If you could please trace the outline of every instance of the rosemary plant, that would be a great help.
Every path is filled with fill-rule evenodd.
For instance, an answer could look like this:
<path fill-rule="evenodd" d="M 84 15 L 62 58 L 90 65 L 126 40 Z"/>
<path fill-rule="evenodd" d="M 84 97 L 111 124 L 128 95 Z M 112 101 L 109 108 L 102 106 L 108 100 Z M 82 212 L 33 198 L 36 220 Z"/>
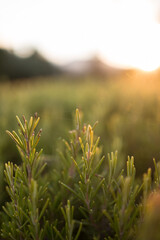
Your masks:
<path fill-rule="evenodd" d="M 159 229 L 160 219 L 159 215 L 160 211 L 160 195 L 159 191 L 160 183 L 160 163 L 153 160 L 155 170 L 152 176 L 150 167 L 141 180 L 136 178 L 136 170 L 133 157 L 129 157 L 123 169 L 119 169 L 117 152 L 108 154 L 108 159 L 103 156 L 99 144 L 100 138 L 95 136 L 95 129 L 97 122 L 93 125 L 82 124 L 80 114 L 77 108 L 75 122 L 75 129 L 69 132 L 70 136 L 68 140 L 63 140 L 65 146 L 59 152 L 59 156 L 51 157 L 52 161 L 47 169 L 43 159 L 47 159 L 44 154 L 42 159 L 42 150 L 37 150 L 37 146 L 40 139 L 42 130 L 36 131 L 36 128 L 40 119 L 36 114 L 27 121 L 23 115 L 23 123 L 17 116 L 18 126 L 19 126 L 18 133 L 7 131 L 7 133 L 14 141 L 20 154 L 22 162 L 19 166 L 10 162 L 6 163 L 4 167 L 4 173 L 7 186 L 6 188 L 9 198 L 6 202 L 1 212 L 1 239 L 12 240 L 76 240 L 80 239 L 107 240 L 148 240 L 153 239 L 158 240 L 160 237 L 160 231 Z"/>
<path fill-rule="evenodd" d="M 31 116 L 29 124 L 23 115 L 24 125 L 17 116 L 17 119 L 19 127 L 18 134 L 14 131 L 11 132 L 7 131 L 9 135 L 15 142 L 22 159 L 22 165 L 20 166 L 15 165 L 9 162 L 5 164 L 5 171 L 4 171 L 7 184 L 7 191 L 10 197 L 10 202 L 6 203 L 6 205 L 2 208 L 8 217 L 8 224 L 3 223 L 2 228 L 2 237 L 6 239 L 14 239 L 18 240 L 31 239 L 40 240 L 44 239 L 45 228 L 46 222 L 45 224 L 44 214 L 49 201 L 46 196 L 47 184 L 39 180 L 39 176 L 44 171 L 45 165 L 41 160 L 42 149 L 38 152 L 36 149 L 38 142 L 39 142 L 42 130 L 40 129 L 36 135 L 35 131 L 36 127 L 40 119 L 36 113 L 33 119 Z"/>

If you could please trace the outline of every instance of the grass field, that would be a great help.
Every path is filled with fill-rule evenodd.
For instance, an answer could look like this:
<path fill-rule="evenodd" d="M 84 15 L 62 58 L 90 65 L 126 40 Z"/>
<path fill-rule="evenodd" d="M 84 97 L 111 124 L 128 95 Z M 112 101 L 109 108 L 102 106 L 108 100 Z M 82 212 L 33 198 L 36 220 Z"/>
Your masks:
<path fill-rule="evenodd" d="M 27 118 L 37 112 L 41 119 L 41 125 L 43 132 L 41 142 L 46 155 L 55 155 L 57 149 L 60 144 L 62 139 L 67 137 L 69 129 L 73 126 L 73 115 L 77 106 L 85 116 L 85 120 L 93 124 L 96 120 L 100 121 L 95 132 L 101 137 L 101 143 L 104 145 L 103 150 L 105 154 L 112 151 L 118 150 L 121 161 L 128 155 L 134 155 L 137 168 L 142 174 L 152 163 L 152 157 L 159 158 L 160 148 L 159 149 L 160 137 L 160 99 L 159 95 L 160 85 L 154 75 L 141 76 L 141 74 L 134 75 L 124 76 L 110 80 L 94 79 L 89 78 L 72 81 L 68 79 L 41 79 L 31 80 L 27 82 L 5 83 L 1 84 L 0 89 L 0 131 L 1 135 L 0 142 L 0 156 L 2 163 L 11 160 L 16 162 L 18 157 L 12 143 L 4 131 L 7 129 L 16 129 L 16 115 L 22 116 L 24 114 Z"/>
<path fill-rule="evenodd" d="M 1 239 L 32 239 L 39 240 L 50 239 L 54 240 L 65 239 L 124 240 L 133 239 L 142 240 L 159 239 L 159 211 L 160 164 L 159 160 L 160 126 L 160 99 L 159 94 L 160 86 L 157 75 L 152 74 L 132 73 L 112 79 L 87 78 L 71 80 L 67 77 L 54 79 L 34 79 L 12 83 L 7 82 L 0 85 L 0 172 L 0 217 Z M 16 149 L 15 145 L 8 135 L 13 139 L 18 148 L 20 155 Z M 22 119 L 23 124 L 15 116 L 17 115 Z M 94 123 L 98 120 L 98 125 L 94 129 Z M 42 152 L 41 148 L 45 149 L 41 158 Z M 39 120 L 38 115 L 41 119 L 38 125 Z M 40 143 L 37 147 L 40 138 Z"/>

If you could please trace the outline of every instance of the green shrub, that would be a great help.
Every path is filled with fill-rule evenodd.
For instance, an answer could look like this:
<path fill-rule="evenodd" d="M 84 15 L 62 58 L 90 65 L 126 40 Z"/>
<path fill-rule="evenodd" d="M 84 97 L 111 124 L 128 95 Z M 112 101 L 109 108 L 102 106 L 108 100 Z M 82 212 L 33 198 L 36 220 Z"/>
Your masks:
<path fill-rule="evenodd" d="M 160 234 L 159 225 L 160 220 L 159 213 L 160 206 L 159 202 L 160 172 L 160 162 L 158 163 L 154 160 L 155 170 L 153 180 L 151 174 L 151 169 L 144 175 L 142 180 L 136 177 L 136 170 L 133 157 L 129 157 L 126 163 L 126 167 L 119 164 L 118 159 L 117 152 L 109 154 L 107 160 L 102 154 L 102 149 L 99 145 L 100 138 L 95 136 L 95 130 L 97 121 L 93 126 L 82 124 L 79 111 L 76 109 L 75 129 L 69 132 L 70 136 L 68 140 L 63 140 L 64 144 L 57 157 L 53 156 L 50 160 L 47 156 L 42 155 L 42 150 L 37 150 L 37 145 L 41 136 L 41 129 L 36 134 L 36 128 L 40 119 L 37 114 L 28 121 L 23 116 L 23 122 L 17 117 L 19 127 L 18 133 L 6 131 L 16 144 L 21 158 L 21 164 L 18 165 L 11 162 L 6 163 L 4 172 L 7 185 L 6 189 L 10 199 L 6 201 L 1 212 L 1 239 L 28 240 L 53 240 L 64 239 L 68 240 L 89 239 L 123 240 L 136 239 L 146 240 L 147 239 L 159 239 Z"/>

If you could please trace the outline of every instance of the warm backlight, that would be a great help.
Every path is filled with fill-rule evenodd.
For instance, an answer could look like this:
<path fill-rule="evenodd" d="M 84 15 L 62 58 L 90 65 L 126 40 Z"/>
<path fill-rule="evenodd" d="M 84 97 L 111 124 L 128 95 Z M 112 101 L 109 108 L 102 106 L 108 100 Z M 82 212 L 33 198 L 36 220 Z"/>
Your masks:
<path fill-rule="evenodd" d="M 159 67 L 160 67 L 160 25 L 157 21 L 154 6 L 152 1 L 146 0 L 126 0 L 122 1 L 114 1 L 114 4 L 112 6 L 112 11 L 108 12 L 107 20 L 111 22 L 108 26 L 107 32 L 102 44 L 101 52 L 102 56 L 108 60 L 112 63 L 121 66 L 127 65 L 130 67 L 134 67 L 146 71 L 152 71 Z M 106 46 L 106 42 L 108 43 Z"/>
<path fill-rule="evenodd" d="M 17 50 L 25 47 L 32 46 L 40 50 L 44 55 L 53 60 L 66 61 L 70 61 L 79 58 L 87 57 L 98 54 L 107 62 L 120 67 L 133 67 L 147 71 L 152 71 L 160 66 L 160 26 L 157 20 L 159 16 L 158 14 L 159 0 L 86 0 L 53 0 L 55 1 L 47 0 L 24 1 L 18 0 L 13 1 L 8 0 L 1 2 L 0 15 L 0 44 L 4 46 L 13 48 Z"/>

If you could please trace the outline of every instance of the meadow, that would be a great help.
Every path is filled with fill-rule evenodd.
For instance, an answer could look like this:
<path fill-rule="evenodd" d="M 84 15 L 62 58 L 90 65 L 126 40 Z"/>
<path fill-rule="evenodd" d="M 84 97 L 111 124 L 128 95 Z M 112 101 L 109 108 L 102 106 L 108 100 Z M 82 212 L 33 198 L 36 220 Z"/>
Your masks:
<path fill-rule="evenodd" d="M 72 80 L 68 78 L 51 79 L 36 79 L 25 82 L 21 81 L 14 83 L 3 83 L 0 87 L 0 131 L 1 135 L 0 142 L 0 158 L 1 162 L 11 161 L 17 161 L 18 155 L 11 142 L 5 132 L 6 129 L 16 129 L 16 115 L 21 116 L 25 114 L 26 118 L 37 112 L 41 119 L 41 126 L 44 131 L 41 138 L 41 144 L 46 155 L 56 155 L 57 149 L 63 138 L 67 138 L 68 132 L 73 126 L 75 109 L 78 107 L 85 117 L 86 123 L 90 122 L 92 124 L 98 120 L 97 135 L 101 136 L 101 142 L 103 145 L 103 151 L 105 154 L 117 150 L 121 159 L 125 158 L 129 155 L 134 155 L 138 172 L 143 173 L 152 163 L 153 158 L 159 158 L 160 128 L 160 100 L 159 93 L 160 85 L 157 78 L 152 75 L 143 75 L 139 74 L 127 75 L 112 79 L 97 79 L 88 78 Z"/>
<path fill-rule="evenodd" d="M 57 225 L 55 221 L 52 227 L 57 236 L 48 238 L 42 237 L 36 238 L 36 234 L 35 229 L 30 228 L 33 232 L 33 236 L 25 239 L 77 239 L 80 233 L 80 239 L 87 236 L 87 239 L 134 239 L 135 235 L 132 231 L 137 223 L 137 218 L 142 218 L 147 206 L 142 209 L 141 204 L 137 205 L 138 213 L 134 204 L 134 209 L 128 207 L 140 199 L 139 193 L 143 187 L 143 205 L 146 200 L 149 192 L 152 176 L 150 170 L 146 175 L 145 173 L 149 167 L 158 169 L 154 176 L 156 180 L 153 184 L 158 188 L 159 184 L 158 176 L 159 166 L 152 161 L 154 157 L 158 163 L 160 151 L 159 145 L 160 141 L 160 95 L 159 97 L 160 85 L 157 75 L 151 74 L 145 74 L 140 72 L 109 79 L 93 78 L 89 77 L 81 79 L 72 80 L 68 78 L 41 78 L 28 81 L 18 81 L 14 83 L 7 82 L 0 85 L 0 155 L 1 183 L 0 188 L 3 193 L 0 198 L 1 207 L 5 203 L 8 198 L 5 191 L 4 174 L 4 163 L 9 161 L 20 165 L 22 160 L 24 161 L 23 167 L 28 169 L 22 154 L 20 156 L 13 143 L 6 133 L 6 130 L 12 131 L 13 130 L 17 131 L 17 125 L 16 114 L 21 118 L 23 114 L 27 120 L 36 112 L 40 118 L 39 127 L 43 129 L 38 149 L 44 148 L 42 158 L 47 164 L 44 176 L 41 180 L 30 180 L 33 195 L 37 193 L 36 187 L 38 183 L 43 186 L 42 180 L 50 179 L 49 188 L 49 199 L 53 195 L 55 198 L 54 206 L 49 205 L 49 213 L 59 208 L 58 201 L 61 206 L 66 206 L 61 210 L 65 219 L 73 217 L 72 214 L 68 216 L 71 210 L 70 201 L 77 206 L 77 201 L 61 188 L 66 188 L 73 193 L 83 202 L 78 189 L 80 188 L 82 192 L 87 191 L 84 186 L 77 187 L 73 190 L 69 186 L 73 186 L 71 180 L 79 181 L 83 176 L 74 175 L 69 167 L 70 161 L 67 163 L 65 159 L 72 159 L 76 153 L 79 160 L 83 150 L 83 140 L 88 142 L 87 143 L 96 159 L 92 166 L 96 166 L 99 156 L 107 155 L 112 152 L 116 152 L 111 154 L 110 159 L 112 163 L 109 167 L 111 174 L 108 180 L 108 172 L 103 173 L 103 168 L 100 164 L 95 169 L 100 171 L 107 180 L 108 187 L 103 188 L 104 193 L 108 191 L 113 196 L 108 198 L 110 215 L 104 210 L 104 214 L 110 223 L 109 225 L 99 213 L 100 208 L 96 208 L 95 219 L 101 219 L 97 225 L 97 232 L 93 230 L 94 222 L 89 228 L 88 236 L 81 229 L 82 225 L 87 226 L 88 222 L 80 224 L 77 230 L 77 234 L 72 232 L 75 238 L 67 237 L 71 233 L 67 233 L 69 226 L 65 224 L 66 234 L 66 238 L 58 230 L 62 225 L 61 221 Z M 9 211 L 13 211 L 16 200 L 13 197 L 13 187 L 7 174 L 12 174 L 15 170 L 15 178 L 23 179 L 18 167 L 13 168 L 9 163 L 5 168 L 5 172 L 6 180 L 9 186 L 8 192 L 11 197 L 12 202 L 6 207 L 5 212 L 10 216 Z M 123 218 L 121 211 L 123 212 L 124 203 L 128 198 L 131 193 L 132 198 L 126 205 L 126 219 L 122 228 L 125 227 L 121 233 L 116 227 L 116 224 L 120 224 Z M 3 225 L 2 230 L 4 239 L 23 239 L 23 236 L 16 238 L 20 232 L 12 233 L 14 237 L 7 238 L 8 227 Z M 81 120 L 85 124 L 81 132 L 77 114 L 75 122 L 75 109 L 79 109 Z M 97 137 L 100 136 L 100 146 L 97 151 L 97 144 L 93 145 L 93 129 Z M 91 221 L 91 209 L 81 209 L 88 220 Z M 127 170 L 126 177 L 115 175 L 120 171 L 115 168 Z M 79 146 L 75 140 L 75 136 L 82 137 L 81 147 L 82 151 L 78 150 Z M 57 167 L 60 172 L 51 177 L 49 170 Z M 116 219 L 112 210 L 113 203 L 115 207 L 114 211 L 119 213 L 120 223 Z M 102 204 L 102 194 L 100 190 L 100 197 L 95 200 L 98 207 L 98 203 Z M 32 212 L 36 214 L 34 209 L 29 204 L 29 208 L 25 206 L 28 213 Z M 69 149 L 74 148 L 74 154 L 66 153 L 65 147 Z M 55 179 L 62 180 L 62 187 L 54 183 Z M 104 232 L 99 227 L 103 223 L 108 224 Z M 10 228 L 17 228 L 14 224 L 15 220 L 11 218 Z M 98 179 L 99 185 L 95 188 L 97 193 L 103 182 Z M 93 125 L 98 119 L 98 123 L 95 130 L 87 124 Z M 32 121 L 25 127 L 25 131 L 31 132 L 31 129 L 27 130 L 27 126 L 31 128 Z M 127 219 L 133 216 L 133 222 L 127 224 Z M 93 180 L 89 189 L 96 185 L 96 179 Z M 78 173 L 83 164 L 77 161 L 78 167 Z M 135 185 L 144 179 L 141 188 Z M 86 169 L 91 175 L 89 179 L 94 178 L 92 171 Z M 28 190 L 32 200 L 32 195 L 29 188 L 26 187 L 25 194 Z M 153 197 L 153 202 L 158 200 L 160 195 Z M 117 186 L 121 189 L 122 195 L 118 193 Z M 75 124 L 78 124 L 75 131 L 70 131 L 74 128 Z M 56 218 L 59 218 L 59 212 L 55 212 Z M 22 208 L 23 204 L 18 199 L 18 203 Z M 26 232 L 26 237 L 29 231 L 22 225 Z M 77 221 L 80 222 L 80 215 L 77 215 Z M 64 143 L 63 138 L 70 141 Z M 45 225 L 45 232 L 49 226 Z M 145 221 L 146 226 L 150 220 Z M 142 232 L 147 237 L 145 230 Z M 110 235 L 105 235 L 108 230 Z M 62 164 L 59 162 L 62 156 Z M 110 190 L 110 184 L 114 184 Z M 46 209 L 42 209 L 42 215 Z M 8 219 L 2 215 L 2 219 Z M 54 190 L 56 191 L 58 196 L 55 195 Z M 123 231 L 127 225 L 126 232 Z M 118 153 L 118 162 L 117 162 L 117 151 Z M 134 156 L 134 160 L 129 157 Z M 48 203 L 46 198 L 46 208 Z M 30 220 L 26 220 L 29 225 Z M 84 136 L 86 133 L 87 141 Z M 70 177 L 67 175 L 69 170 Z M 117 180 L 112 181 L 113 177 Z M 41 228 L 38 224 L 37 229 Z M 19 183 L 21 180 L 15 180 Z M 93 209 L 95 203 L 93 200 Z M 62 168 L 66 165 L 66 169 Z M 62 173 L 62 177 L 58 175 Z M 55 217 L 51 215 L 49 218 Z M 130 191 L 128 187 L 131 186 Z"/>

